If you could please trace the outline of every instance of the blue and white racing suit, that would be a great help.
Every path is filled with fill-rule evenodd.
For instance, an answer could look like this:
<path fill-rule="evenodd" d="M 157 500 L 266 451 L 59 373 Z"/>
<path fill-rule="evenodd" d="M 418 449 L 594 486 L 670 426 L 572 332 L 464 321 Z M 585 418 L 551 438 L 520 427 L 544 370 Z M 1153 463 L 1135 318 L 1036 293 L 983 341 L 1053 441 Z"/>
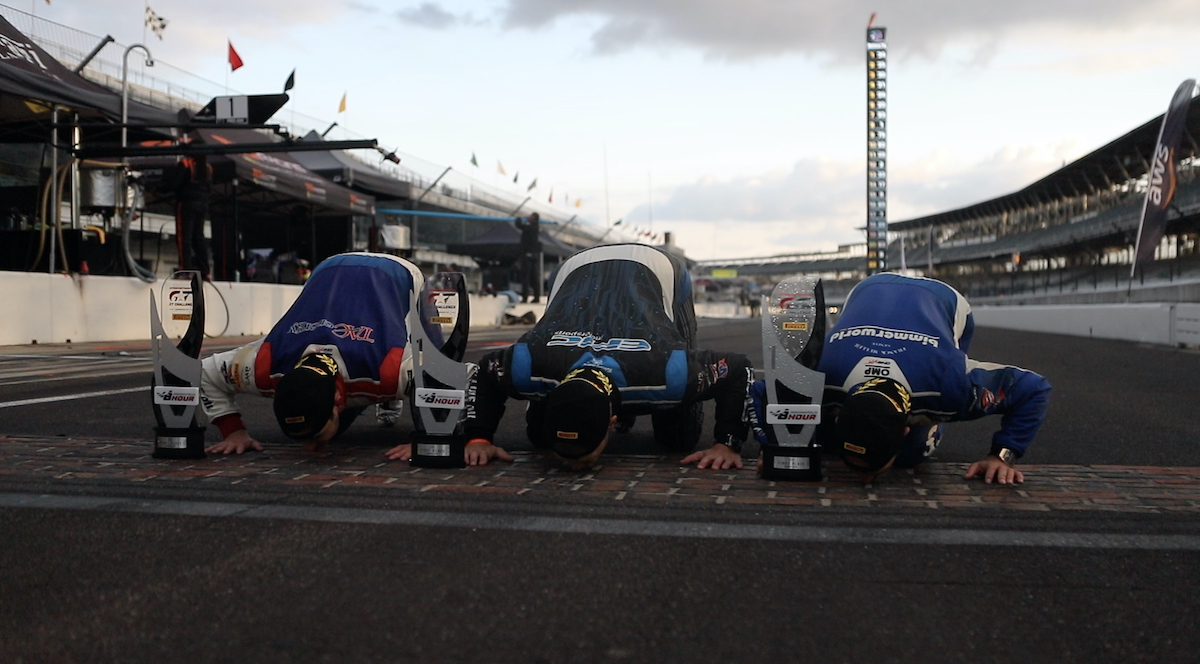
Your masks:
<path fill-rule="evenodd" d="M 423 324 L 435 344 L 441 341 L 441 329 L 415 314 L 425 278 L 416 266 L 393 255 L 349 252 L 327 258 L 316 267 L 294 303 L 264 338 L 230 351 L 215 354 L 202 360 L 201 401 L 211 422 L 220 429 L 223 437 L 244 427 L 234 397 L 238 392 L 272 397 L 278 380 L 305 356 L 316 352 L 332 354 L 339 366 L 338 388 L 346 410 L 341 418 L 343 431 L 367 405 L 402 399 L 408 390 L 413 356 L 408 351 L 410 324 Z"/>
<path fill-rule="evenodd" d="M 971 360 L 967 354 L 975 326 L 968 301 L 953 288 L 937 280 L 886 273 L 871 276 L 856 285 L 847 298 L 840 318 L 828 334 L 818 369 L 825 374 L 822 421 L 817 431 L 818 442 L 827 445 L 839 409 L 852 389 L 871 378 L 884 377 L 899 381 L 913 396 L 908 425 L 912 428 L 896 461 L 896 467 L 913 467 L 934 451 L 941 437 L 940 422 L 967 421 L 995 414 L 1002 415 L 1000 430 L 993 435 L 990 453 L 995 454 L 1005 447 L 1023 457 L 1044 419 L 1051 387 L 1045 377 L 1019 367 Z M 757 384 L 751 395 L 762 390 Z"/>

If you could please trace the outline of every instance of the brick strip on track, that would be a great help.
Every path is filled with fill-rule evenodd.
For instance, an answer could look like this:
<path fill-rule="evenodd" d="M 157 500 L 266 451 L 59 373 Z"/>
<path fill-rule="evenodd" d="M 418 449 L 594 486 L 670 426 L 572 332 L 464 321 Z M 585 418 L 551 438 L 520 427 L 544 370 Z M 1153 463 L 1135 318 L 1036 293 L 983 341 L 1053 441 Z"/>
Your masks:
<path fill-rule="evenodd" d="M 133 486 L 141 482 L 172 486 L 197 485 L 322 491 L 443 495 L 447 497 L 493 496 L 565 503 L 617 503 L 737 507 L 793 506 L 819 510 L 825 508 L 902 508 L 964 511 L 1073 511 L 1159 514 L 1200 512 L 1200 468 L 1060 465 L 1026 465 L 1026 483 L 1013 487 L 962 480 L 965 464 L 931 462 L 916 471 L 896 471 L 872 485 L 863 485 L 847 470 L 827 463 L 825 480 L 818 483 L 774 482 L 760 479 L 748 463 L 745 469 L 716 472 L 678 465 L 677 459 L 659 456 L 611 456 L 591 471 L 578 473 L 562 469 L 536 453 L 514 453 L 515 462 L 462 469 L 415 468 L 404 462 L 388 462 L 377 447 L 338 447 L 316 457 L 297 446 L 271 444 L 266 452 L 232 456 L 210 456 L 202 460 L 161 460 L 151 457 L 152 445 L 146 441 L 104 439 L 0 437 L 0 486 L 23 480 L 67 487 L 84 483 Z"/>

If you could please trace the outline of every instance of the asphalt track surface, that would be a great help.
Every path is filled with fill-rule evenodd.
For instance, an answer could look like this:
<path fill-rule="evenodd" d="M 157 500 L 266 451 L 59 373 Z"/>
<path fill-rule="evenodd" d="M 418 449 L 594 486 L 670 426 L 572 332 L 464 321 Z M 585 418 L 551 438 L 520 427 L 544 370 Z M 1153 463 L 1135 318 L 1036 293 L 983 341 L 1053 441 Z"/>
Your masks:
<path fill-rule="evenodd" d="M 500 432 L 517 461 L 463 470 L 433 471 L 387 462 L 380 454 L 412 431 L 407 414 L 396 428 L 382 428 L 367 414 L 321 456 L 310 456 L 275 432 L 267 400 L 242 398 L 247 423 L 266 445 L 264 453 L 187 462 L 151 459 L 148 343 L 0 347 L 0 662 L 322 661 L 451 662 L 854 662 L 873 661 L 1056 662 L 1197 661 L 1200 542 L 1200 355 L 1197 351 L 980 328 L 970 354 L 977 359 L 1017 364 L 1044 373 L 1055 387 L 1046 423 L 1023 463 L 1025 484 L 1003 487 L 960 479 L 966 464 L 984 455 L 997 419 L 951 425 L 935 458 L 915 472 L 896 472 L 864 487 L 831 462 L 821 483 L 772 483 L 754 475 L 751 443 L 742 471 L 698 471 L 654 450 L 648 420 L 615 442 L 600 468 L 582 474 L 564 470 L 532 452 L 523 439 L 521 403 L 511 403 Z M 757 321 L 701 321 L 701 345 L 760 356 Z M 469 360 L 516 337 L 521 327 L 473 334 Z M 242 341 L 207 340 L 206 353 Z"/>

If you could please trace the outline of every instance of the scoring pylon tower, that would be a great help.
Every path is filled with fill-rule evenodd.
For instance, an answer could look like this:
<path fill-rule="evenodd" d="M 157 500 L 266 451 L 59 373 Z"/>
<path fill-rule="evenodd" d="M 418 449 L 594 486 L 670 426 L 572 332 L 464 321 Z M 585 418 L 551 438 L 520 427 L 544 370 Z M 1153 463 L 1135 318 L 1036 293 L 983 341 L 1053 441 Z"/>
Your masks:
<path fill-rule="evenodd" d="M 886 34 L 886 28 L 868 25 L 866 37 L 867 77 L 867 273 L 871 274 L 886 271 L 887 265 L 887 84 L 888 76 Z"/>

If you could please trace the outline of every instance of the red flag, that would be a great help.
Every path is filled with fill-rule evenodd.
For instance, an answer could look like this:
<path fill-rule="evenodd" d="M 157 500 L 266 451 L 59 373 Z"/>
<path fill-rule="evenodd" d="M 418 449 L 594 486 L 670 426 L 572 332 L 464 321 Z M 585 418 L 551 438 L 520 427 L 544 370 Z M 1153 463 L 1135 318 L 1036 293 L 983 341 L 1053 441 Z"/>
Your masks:
<path fill-rule="evenodd" d="M 228 44 L 228 59 L 231 67 L 231 71 L 235 71 L 239 68 L 243 66 L 243 62 L 230 41 Z"/>

